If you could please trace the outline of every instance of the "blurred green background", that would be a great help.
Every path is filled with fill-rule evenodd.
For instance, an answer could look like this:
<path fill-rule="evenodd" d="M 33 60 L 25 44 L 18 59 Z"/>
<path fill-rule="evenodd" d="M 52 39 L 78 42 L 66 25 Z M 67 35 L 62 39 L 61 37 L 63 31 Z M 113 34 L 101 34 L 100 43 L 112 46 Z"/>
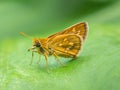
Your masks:
<path fill-rule="evenodd" d="M 1 0 L 0 3 L 0 90 L 59 90 L 120 90 L 120 31 L 120 0 Z M 61 58 L 62 62 L 66 63 L 67 67 L 61 67 L 54 59 L 54 57 L 49 57 L 49 66 L 51 70 L 48 74 L 45 67 L 45 62 L 44 57 L 41 57 L 41 61 L 40 64 L 36 64 L 38 57 L 37 53 L 34 58 L 34 62 L 31 66 L 29 65 L 31 58 L 31 53 L 26 50 L 32 46 L 32 41 L 27 38 L 20 35 L 19 32 L 23 31 L 24 32 L 34 37 L 46 37 L 52 34 L 60 31 L 74 24 L 83 21 L 88 22 L 89 26 L 89 30 L 88 37 L 84 45 L 83 51 L 80 56 L 76 61 L 68 62 L 69 59 Z"/>

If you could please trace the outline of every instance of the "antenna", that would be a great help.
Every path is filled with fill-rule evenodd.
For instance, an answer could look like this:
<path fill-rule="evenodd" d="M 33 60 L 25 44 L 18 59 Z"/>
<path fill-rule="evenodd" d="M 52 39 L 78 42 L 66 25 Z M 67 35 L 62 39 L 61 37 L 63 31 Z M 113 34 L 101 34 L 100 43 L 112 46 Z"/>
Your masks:
<path fill-rule="evenodd" d="M 31 39 L 32 39 L 34 38 L 28 35 L 23 32 L 20 32 L 20 34 Z"/>

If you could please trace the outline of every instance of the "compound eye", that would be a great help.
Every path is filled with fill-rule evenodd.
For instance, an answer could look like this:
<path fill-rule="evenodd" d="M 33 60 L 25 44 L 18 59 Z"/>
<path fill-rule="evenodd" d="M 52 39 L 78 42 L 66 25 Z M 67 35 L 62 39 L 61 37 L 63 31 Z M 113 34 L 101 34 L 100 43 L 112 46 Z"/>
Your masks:
<path fill-rule="evenodd" d="M 40 47 L 40 44 L 37 44 L 36 47 Z"/>
<path fill-rule="evenodd" d="M 40 47 L 40 44 L 38 43 L 35 44 L 36 47 Z"/>
<path fill-rule="evenodd" d="M 35 42 L 33 46 L 40 47 L 40 43 L 39 42 Z"/>

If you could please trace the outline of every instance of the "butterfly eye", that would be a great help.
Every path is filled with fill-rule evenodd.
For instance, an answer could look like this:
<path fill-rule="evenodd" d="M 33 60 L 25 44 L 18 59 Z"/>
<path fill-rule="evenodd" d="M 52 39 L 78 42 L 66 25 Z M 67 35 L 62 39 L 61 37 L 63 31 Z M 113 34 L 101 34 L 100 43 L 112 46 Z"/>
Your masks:
<path fill-rule="evenodd" d="M 33 46 L 40 47 L 41 46 L 40 43 L 38 43 L 38 42 L 33 45 Z"/>

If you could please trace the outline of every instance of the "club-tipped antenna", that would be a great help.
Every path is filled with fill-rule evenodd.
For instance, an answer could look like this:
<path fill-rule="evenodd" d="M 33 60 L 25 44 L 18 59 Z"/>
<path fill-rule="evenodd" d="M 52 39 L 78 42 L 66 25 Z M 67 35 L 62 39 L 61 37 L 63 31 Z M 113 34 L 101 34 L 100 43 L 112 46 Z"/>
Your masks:
<path fill-rule="evenodd" d="M 20 32 L 20 34 L 28 38 L 32 39 L 34 38 L 28 35 L 23 32 Z"/>

